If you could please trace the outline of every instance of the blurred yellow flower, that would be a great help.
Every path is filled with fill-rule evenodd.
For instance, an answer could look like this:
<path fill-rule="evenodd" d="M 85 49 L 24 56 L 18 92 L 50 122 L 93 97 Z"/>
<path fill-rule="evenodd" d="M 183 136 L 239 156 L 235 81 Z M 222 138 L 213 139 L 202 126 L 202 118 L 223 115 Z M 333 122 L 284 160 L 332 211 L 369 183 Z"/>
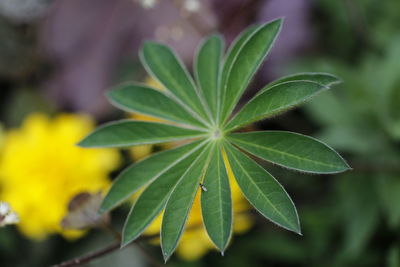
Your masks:
<path fill-rule="evenodd" d="M 109 185 L 108 173 L 118 166 L 120 159 L 118 151 L 107 149 L 85 149 L 77 147 L 76 143 L 94 128 L 94 123 L 88 116 L 68 114 L 59 115 L 53 119 L 49 119 L 45 114 L 33 114 L 27 117 L 19 129 L 11 130 L 5 134 L 3 151 L 0 160 L 0 199 L 9 203 L 18 214 L 20 219 L 18 226 L 22 233 L 33 239 L 41 239 L 52 233 L 60 233 L 67 237 L 76 237 L 81 235 L 81 231 L 65 231 L 61 229 L 60 222 L 66 214 L 68 204 L 73 196 L 83 191 L 94 192 L 104 189 Z"/>
<path fill-rule="evenodd" d="M 4 139 L 3 127 L 0 123 L 0 157 L 1 159 L 1 155 L 3 146 L 3 140 L 4 142 L 3 138 Z"/>
<path fill-rule="evenodd" d="M 187 222 L 185 231 L 177 248 L 177 252 L 178 256 L 185 260 L 195 260 L 205 255 L 210 249 L 214 249 L 215 247 L 209 238 L 203 225 L 201 211 L 200 195 L 201 190 L 199 187 L 199 193 L 197 194 Z M 237 234 L 245 232 L 252 226 L 252 220 L 249 214 L 244 213 L 250 208 L 248 203 L 243 196 L 234 178 L 233 174 L 230 170 L 228 174 L 230 181 L 232 194 L 232 198 L 234 210 L 234 216 L 233 231 Z M 153 145 L 146 145 L 144 146 L 138 146 L 131 149 L 131 153 L 134 160 L 137 160 L 149 155 L 153 150 Z M 161 213 L 143 234 L 151 235 L 159 233 L 162 220 L 162 215 Z M 156 121 L 160 121 L 159 119 L 152 117 L 139 114 L 132 114 L 131 117 L 139 120 Z M 145 83 L 150 86 L 157 89 L 164 90 L 161 84 L 150 78 L 146 78 Z M 170 147 L 174 144 L 166 144 Z"/>

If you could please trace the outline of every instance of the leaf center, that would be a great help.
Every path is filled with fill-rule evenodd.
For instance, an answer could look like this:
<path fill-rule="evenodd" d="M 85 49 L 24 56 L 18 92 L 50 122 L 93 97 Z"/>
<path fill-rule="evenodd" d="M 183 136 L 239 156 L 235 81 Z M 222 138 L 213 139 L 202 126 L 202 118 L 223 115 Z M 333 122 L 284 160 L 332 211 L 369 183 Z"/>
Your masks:
<path fill-rule="evenodd" d="M 213 129 L 215 130 L 211 131 L 211 139 L 214 140 L 218 140 L 222 139 L 223 135 L 221 130 L 219 129 Z"/>

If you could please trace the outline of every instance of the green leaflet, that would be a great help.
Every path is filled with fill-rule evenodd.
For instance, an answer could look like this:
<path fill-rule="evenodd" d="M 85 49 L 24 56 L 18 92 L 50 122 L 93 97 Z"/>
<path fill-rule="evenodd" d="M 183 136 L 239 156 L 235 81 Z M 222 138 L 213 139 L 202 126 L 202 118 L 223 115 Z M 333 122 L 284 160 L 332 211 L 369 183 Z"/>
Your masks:
<path fill-rule="evenodd" d="M 210 159 L 211 146 L 210 144 L 197 159 L 193 163 L 186 173 L 182 177 L 172 193 L 167 203 L 163 217 L 161 229 L 161 246 L 165 260 L 166 262 L 175 250 L 183 232 L 191 208 L 196 194 L 199 188 L 199 182 L 201 181 Z"/>
<path fill-rule="evenodd" d="M 177 164 L 164 173 L 156 180 L 147 187 L 139 197 L 133 206 L 124 225 L 122 245 L 124 246 L 136 239 L 157 216 L 165 206 L 166 203 L 172 192 L 180 180 L 186 175 L 190 174 L 189 172 L 193 169 L 194 165 L 202 151 L 197 149 L 193 154 L 189 155 Z"/>
<path fill-rule="evenodd" d="M 238 53 L 234 59 L 232 65 L 228 71 L 226 82 L 222 86 L 223 95 L 222 104 L 220 108 L 221 114 L 220 113 L 221 122 L 224 122 L 236 104 L 264 59 L 267 55 L 275 40 L 281 28 L 282 20 L 278 19 L 266 24 L 262 25 L 249 36 L 240 48 Z"/>
<path fill-rule="evenodd" d="M 326 87 L 329 87 L 336 84 L 340 83 L 341 81 L 339 78 L 331 74 L 325 73 L 312 72 L 308 73 L 298 73 L 282 77 L 272 82 L 262 89 L 258 94 L 259 94 L 265 91 L 278 84 L 291 81 L 311 81 L 322 85 Z"/>
<path fill-rule="evenodd" d="M 223 68 L 221 73 L 221 77 L 219 83 L 217 95 L 218 95 L 217 104 L 218 109 L 217 120 L 221 119 L 220 118 L 220 112 L 222 103 L 222 99 L 225 94 L 225 85 L 227 81 L 228 75 L 237 56 L 241 48 L 245 42 L 259 27 L 259 25 L 253 25 L 248 28 L 241 33 L 236 39 L 230 47 L 227 53 L 227 55 L 224 61 Z"/>
<path fill-rule="evenodd" d="M 226 127 L 226 131 L 231 131 L 249 123 L 266 118 L 270 117 L 294 107 L 308 100 L 322 91 L 329 89 L 329 88 L 317 83 L 308 81 L 289 81 L 291 82 L 280 83 L 257 95 L 247 103 L 229 123 Z"/>
<path fill-rule="evenodd" d="M 78 145 L 82 147 L 125 147 L 144 144 L 153 144 L 174 141 L 185 139 L 196 138 L 204 136 L 204 132 L 188 129 L 186 129 L 175 126 L 162 123 L 140 121 L 128 120 L 122 120 L 106 124 L 98 128 L 82 140 Z"/>
<path fill-rule="evenodd" d="M 329 147 L 316 139 L 310 137 L 295 133 L 280 131 L 263 131 L 261 132 L 254 132 L 233 134 L 229 135 L 228 140 L 242 149 L 254 155 L 263 159 L 291 169 L 307 172 L 325 174 L 343 172 L 350 168 L 339 154 Z"/>
<path fill-rule="evenodd" d="M 132 83 L 125 83 L 112 90 L 107 94 L 110 101 L 115 106 L 126 111 L 131 112 L 144 114 L 178 123 L 185 124 L 196 127 L 204 128 L 204 125 L 201 123 L 191 115 L 180 105 L 163 92 L 146 86 Z"/>
<path fill-rule="evenodd" d="M 179 100 L 184 105 L 188 105 L 193 110 L 195 115 L 199 115 L 199 119 L 206 123 L 210 122 L 209 116 L 206 112 L 192 79 L 183 64 L 177 57 L 173 51 L 165 45 L 153 42 L 145 42 L 141 51 L 141 59 L 148 72 L 156 79 Z"/>
<path fill-rule="evenodd" d="M 162 175 L 167 171 L 185 159 L 200 147 L 200 141 L 198 141 L 169 150 L 163 151 L 146 158 L 143 160 L 133 164 L 124 170 L 113 183 L 104 200 L 99 211 L 104 212 L 110 210 L 128 198 L 139 189 L 146 184 L 156 179 Z"/>
<path fill-rule="evenodd" d="M 220 63 L 222 55 L 223 46 L 223 38 L 219 35 L 212 35 L 204 41 L 204 42 L 199 48 L 195 64 L 195 72 L 197 81 L 200 89 L 201 89 L 207 104 L 210 109 L 213 118 L 215 118 L 217 113 L 218 86 L 218 82 L 220 71 Z"/>
<path fill-rule="evenodd" d="M 223 159 L 219 145 L 216 147 L 207 170 L 204 177 L 203 184 L 207 191 L 202 191 L 201 196 L 201 206 L 203 219 L 205 227 L 210 238 L 220 251 L 224 252 L 229 242 L 232 232 L 232 225 L 233 221 L 231 192 L 227 172 L 224 165 Z"/>
<path fill-rule="evenodd" d="M 224 146 L 234 175 L 237 182 L 243 193 L 250 203 L 264 216 L 276 224 L 284 228 L 300 234 L 300 227 L 299 220 L 295 206 L 289 196 L 280 184 L 275 180 L 276 179 L 255 162 L 228 143 Z"/>

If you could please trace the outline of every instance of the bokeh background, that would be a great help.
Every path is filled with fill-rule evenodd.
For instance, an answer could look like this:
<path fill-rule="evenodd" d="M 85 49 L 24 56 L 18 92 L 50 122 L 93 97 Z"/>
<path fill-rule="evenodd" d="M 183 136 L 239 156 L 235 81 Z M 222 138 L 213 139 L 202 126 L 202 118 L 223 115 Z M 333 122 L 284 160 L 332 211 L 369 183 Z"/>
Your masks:
<path fill-rule="evenodd" d="M 202 231 L 193 231 L 186 234 L 177 254 L 169 261 L 167 266 L 400 266 L 400 0 L 87 0 L 0 0 L 0 201 L 6 201 L 20 216 L 20 224 L 0 228 L 0 265 L 5 267 L 30 266 L 48 266 L 106 246 L 113 242 L 114 231 L 120 231 L 130 205 L 125 205 L 114 211 L 110 217 L 87 222 L 81 213 L 93 212 L 98 204 L 98 192 L 106 190 L 121 168 L 163 147 L 142 147 L 128 151 L 79 149 L 74 144 L 96 125 L 114 119 L 136 116 L 120 112 L 107 103 L 103 93 L 114 85 L 124 81 L 141 81 L 154 85 L 144 71 L 138 59 L 138 51 L 143 40 L 153 39 L 172 45 L 190 69 L 196 47 L 204 36 L 217 31 L 224 35 L 228 45 L 246 26 L 285 16 L 283 30 L 271 53 L 243 99 L 247 99 L 265 84 L 282 75 L 307 71 L 329 72 L 341 77 L 343 83 L 322 94 L 303 107 L 269 120 L 252 125 L 253 129 L 276 129 L 293 131 L 317 137 L 336 149 L 347 159 L 353 170 L 344 174 L 314 176 L 295 173 L 264 163 L 271 173 L 278 177 L 296 203 L 302 226 L 303 237 L 274 226 L 243 204 L 236 222 L 236 234 L 224 257 L 211 248 Z M 163 261 L 156 239 L 132 245 L 92 262 L 86 266 L 157 266 Z M 78 225 L 96 225 L 84 231 L 67 230 Z M 199 220 L 199 214 L 193 214 L 194 221 Z"/>

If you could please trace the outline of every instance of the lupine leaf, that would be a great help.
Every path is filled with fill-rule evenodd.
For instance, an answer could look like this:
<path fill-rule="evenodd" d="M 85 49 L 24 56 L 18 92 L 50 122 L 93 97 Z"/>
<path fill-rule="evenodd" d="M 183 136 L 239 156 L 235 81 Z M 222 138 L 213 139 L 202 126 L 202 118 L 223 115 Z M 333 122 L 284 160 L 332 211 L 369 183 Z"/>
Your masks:
<path fill-rule="evenodd" d="M 218 88 L 218 82 L 220 70 L 220 63 L 222 54 L 223 46 L 223 40 L 220 35 L 213 35 L 208 38 L 205 41 L 200 47 L 197 56 L 195 65 L 196 75 L 197 80 L 199 87 L 202 91 L 205 99 L 207 103 L 214 118 L 216 117 L 217 110 Z"/>
<path fill-rule="evenodd" d="M 226 169 L 225 168 L 220 147 L 216 146 L 209 165 L 204 177 L 203 185 L 207 191 L 202 191 L 201 196 L 201 205 L 203 221 L 208 234 L 210 238 L 220 251 L 224 251 L 228 244 L 232 231 L 232 204 L 230 186 Z"/>
<path fill-rule="evenodd" d="M 187 112 L 183 107 L 173 100 L 167 95 L 159 90 L 142 85 L 131 83 L 125 83 L 112 90 L 107 94 L 110 101 L 115 106 L 128 112 L 144 114 L 178 123 L 187 124 L 203 128 L 205 126 Z"/>
<path fill-rule="evenodd" d="M 188 174 L 188 173 L 193 167 L 197 157 L 201 154 L 201 150 L 197 150 L 164 173 L 144 190 L 133 206 L 128 216 L 124 226 L 122 244 L 123 246 L 128 244 L 139 236 L 161 211 L 164 207 L 173 190 L 183 176 Z"/>
<path fill-rule="evenodd" d="M 188 129 L 186 129 L 175 126 L 162 123 L 140 121 L 128 120 L 123 120 L 115 122 L 109 123 L 98 128 L 82 140 L 79 144 L 82 147 L 124 147 L 143 144 L 153 144 L 200 137 L 204 136 L 204 132 Z"/>
<path fill-rule="evenodd" d="M 263 25 L 253 32 L 243 44 L 233 62 L 228 74 L 225 84 L 223 84 L 223 96 L 221 108 L 221 122 L 224 122 L 231 112 L 246 88 L 257 70 L 267 55 L 275 40 L 280 30 L 282 21 L 283 20 L 279 19 Z"/>
<path fill-rule="evenodd" d="M 141 53 L 141 58 L 143 63 L 147 68 L 148 72 L 164 86 L 168 90 L 180 100 L 184 104 L 188 105 L 197 114 L 203 119 L 207 121 L 208 120 L 208 116 L 199 96 L 198 92 L 197 92 L 193 81 L 182 62 L 178 59 L 173 51 L 165 45 L 153 42 L 146 42 L 143 46 Z"/>
<path fill-rule="evenodd" d="M 175 250 L 183 232 L 189 214 L 196 194 L 199 188 L 199 184 L 209 161 L 211 145 L 209 145 L 197 159 L 193 163 L 186 173 L 182 177 L 174 189 L 167 203 L 163 217 L 161 229 L 161 247 L 163 252 L 163 256 L 166 262 L 168 259 Z"/>
<path fill-rule="evenodd" d="M 330 88 L 317 83 L 308 81 L 289 81 L 291 82 L 280 83 L 257 95 L 247 103 L 229 123 L 226 127 L 227 131 L 239 128 L 244 125 L 248 124 L 255 121 L 270 117 L 294 107 L 308 100 L 322 91 Z"/>
<path fill-rule="evenodd" d="M 255 132 L 231 134 L 228 138 L 230 141 L 242 149 L 254 155 L 263 159 L 291 169 L 307 172 L 325 174 L 342 172 L 350 168 L 339 154 L 329 147 L 321 142 L 313 138 L 299 134 L 281 131 L 263 131 L 261 132 Z"/>
<path fill-rule="evenodd" d="M 323 73 L 300 73 L 284 77 L 267 85 L 232 118 L 228 121 L 235 106 L 271 48 L 280 30 L 282 20 L 278 19 L 265 24 L 252 26 L 243 32 L 230 47 L 221 69 L 223 41 L 219 35 L 211 35 L 199 48 L 194 70 L 199 88 L 197 88 L 187 70 L 171 49 L 159 43 L 145 42 L 140 57 L 147 71 L 164 86 L 165 91 L 157 91 L 144 85 L 126 84 L 109 93 L 110 100 L 118 107 L 128 111 L 149 115 L 167 121 L 162 123 L 124 120 L 101 126 L 80 142 L 81 147 L 120 147 L 176 141 L 193 142 L 174 149 L 156 154 L 129 167 L 115 180 L 103 203 L 101 211 L 109 211 L 142 187 L 146 187 L 133 206 L 125 223 L 122 244 L 126 245 L 137 238 L 165 207 L 160 233 L 163 256 L 166 261 L 177 248 L 195 197 L 201 186 L 201 206 L 204 225 L 213 243 L 222 252 L 226 249 L 232 232 L 233 208 L 228 175 L 233 176 L 247 199 L 260 213 L 278 225 L 300 234 L 300 225 L 296 209 L 290 197 L 275 178 L 244 153 L 247 152 L 263 159 L 291 169 L 313 173 L 335 173 L 350 169 L 345 161 L 330 147 L 310 137 L 282 131 L 233 134 L 234 130 L 258 120 L 276 115 L 298 105 L 340 81 L 336 76 Z"/>
<path fill-rule="evenodd" d="M 229 144 L 225 146 L 228 159 L 236 180 L 244 195 L 255 208 L 264 216 L 276 224 L 284 228 L 300 234 L 300 225 L 296 209 L 292 201 L 287 193 L 275 178 L 250 158 Z"/>
<path fill-rule="evenodd" d="M 122 172 L 113 183 L 104 200 L 99 211 L 105 212 L 116 206 L 128 198 L 139 189 L 146 184 L 156 179 L 168 170 L 185 159 L 196 150 L 199 149 L 200 140 L 170 150 L 160 152 L 131 165 Z"/>

